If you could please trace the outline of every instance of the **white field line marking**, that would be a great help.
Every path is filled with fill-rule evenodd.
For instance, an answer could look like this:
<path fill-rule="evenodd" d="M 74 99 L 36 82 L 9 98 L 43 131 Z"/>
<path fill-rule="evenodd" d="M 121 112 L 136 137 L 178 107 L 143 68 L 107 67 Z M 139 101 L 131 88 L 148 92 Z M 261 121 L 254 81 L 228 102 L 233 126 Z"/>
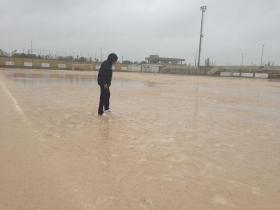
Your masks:
<path fill-rule="evenodd" d="M 14 98 L 7 88 L 4 83 L 0 80 L 1 83 L 8 96 L 11 98 L 18 113 L 22 116 L 24 115 L 24 113 L 22 109 L 15 98 Z"/>
<path fill-rule="evenodd" d="M 81 203 L 83 209 L 91 209 L 95 207 L 96 206 L 92 204 L 87 201 L 87 199 L 84 199 L 82 195 L 83 192 L 81 192 L 80 185 L 75 183 L 72 183 L 69 181 L 70 184 L 69 184 L 72 190 L 72 192 L 77 198 L 80 202 L 80 205 Z M 12 95 L 0 78 L 0 81 L 3 87 L 7 94 L 12 100 L 17 111 L 23 118 L 23 119 L 27 121 L 27 119 L 24 115 L 24 113 L 22 109 L 15 98 Z"/>

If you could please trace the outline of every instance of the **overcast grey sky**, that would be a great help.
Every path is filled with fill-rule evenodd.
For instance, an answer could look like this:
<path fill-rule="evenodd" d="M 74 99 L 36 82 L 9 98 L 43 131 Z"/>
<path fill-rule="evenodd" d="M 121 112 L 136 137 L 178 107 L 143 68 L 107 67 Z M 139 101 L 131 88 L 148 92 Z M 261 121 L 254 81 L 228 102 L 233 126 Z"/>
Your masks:
<path fill-rule="evenodd" d="M 263 62 L 271 61 L 280 66 L 280 29 L 279 24 L 280 0 L 209 0 L 205 1 L 199 0 L 79 0 L 0 0 L 0 48 L 7 52 L 14 50 L 19 52 L 26 51 L 31 48 L 31 40 L 34 49 L 52 50 L 52 55 L 59 51 L 59 55 L 64 55 L 66 50 L 67 55 L 80 55 L 94 57 L 100 58 L 102 46 L 103 59 L 111 52 L 115 52 L 120 59 L 138 61 L 142 61 L 148 56 L 156 53 L 162 57 L 185 58 L 187 63 L 194 64 L 196 51 L 199 47 L 199 40 L 201 15 L 200 6 L 207 6 L 204 22 L 204 34 L 201 58 L 201 64 L 205 65 L 204 60 L 209 57 L 211 61 L 216 61 L 217 65 L 240 65 L 243 53 L 243 65 L 248 65 L 252 62 L 260 66 L 261 59 L 262 45 L 264 45 Z M 34 50 L 35 54 L 39 51 Z M 44 53 L 48 51 L 40 51 Z"/>

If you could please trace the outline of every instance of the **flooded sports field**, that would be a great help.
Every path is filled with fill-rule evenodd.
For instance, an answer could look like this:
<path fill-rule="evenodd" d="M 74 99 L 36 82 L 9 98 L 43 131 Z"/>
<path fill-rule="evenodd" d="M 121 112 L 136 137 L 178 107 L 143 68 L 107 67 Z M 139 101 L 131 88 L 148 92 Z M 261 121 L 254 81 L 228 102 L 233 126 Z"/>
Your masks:
<path fill-rule="evenodd" d="M 195 210 L 222 210 L 227 209 L 278 210 L 280 204 L 280 80 L 213 77 L 139 73 L 124 73 L 114 72 L 111 90 L 111 113 L 104 117 L 97 115 L 100 90 L 96 80 L 97 72 L 90 72 L 0 69 L 0 209 L 9 210 L 21 209 L 48 210 L 52 209 L 119 210 L 143 209 L 168 210 L 186 209 Z"/>

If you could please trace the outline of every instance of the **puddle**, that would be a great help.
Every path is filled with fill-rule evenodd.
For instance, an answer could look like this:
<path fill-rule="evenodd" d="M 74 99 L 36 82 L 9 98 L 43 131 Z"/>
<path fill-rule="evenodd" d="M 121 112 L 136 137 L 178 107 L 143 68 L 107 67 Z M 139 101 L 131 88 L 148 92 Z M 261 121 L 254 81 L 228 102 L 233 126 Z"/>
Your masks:
<path fill-rule="evenodd" d="M 10 80 L 15 82 L 21 87 L 30 87 L 51 86 L 97 86 L 97 75 L 82 75 L 60 74 L 37 73 L 7 73 L 6 75 Z M 151 83 L 144 81 L 124 79 L 117 78 L 113 78 L 111 85 L 113 87 L 124 87 L 137 88 L 153 86 L 155 85 Z"/>

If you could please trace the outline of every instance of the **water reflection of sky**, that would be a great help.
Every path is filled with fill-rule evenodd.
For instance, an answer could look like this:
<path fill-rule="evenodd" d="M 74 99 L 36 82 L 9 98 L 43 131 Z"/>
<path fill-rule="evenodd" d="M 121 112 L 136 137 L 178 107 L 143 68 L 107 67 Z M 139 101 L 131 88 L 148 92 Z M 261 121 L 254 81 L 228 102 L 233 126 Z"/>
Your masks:
<path fill-rule="evenodd" d="M 6 75 L 10 80 L 15 82 L 21 87 L 28 87 L 51 86 L 97 86 L 97 76 L 95 75 L 82 75 L 60 74 L 49 74 L 45 73 L 41 74 L 36 73 L 7 73 Z M 138 87 L 144 87 L 151 86 L 151 83 L 145 81 L 131 80 L 127 79 L 113 78 L 111 86 L 116 87 L 131 87 L 129 88 Z"/>

